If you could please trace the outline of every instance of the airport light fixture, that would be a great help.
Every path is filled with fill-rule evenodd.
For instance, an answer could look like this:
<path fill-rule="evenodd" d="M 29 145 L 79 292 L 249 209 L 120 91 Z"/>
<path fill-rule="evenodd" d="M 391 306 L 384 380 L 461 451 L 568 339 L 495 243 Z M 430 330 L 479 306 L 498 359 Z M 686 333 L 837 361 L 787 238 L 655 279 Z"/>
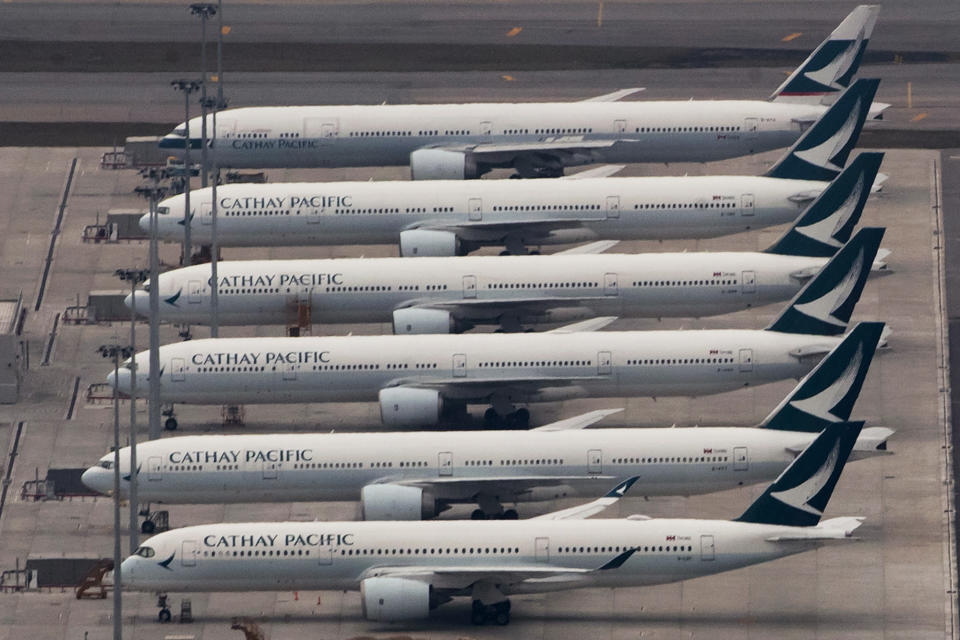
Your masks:
<path fill-rule="evenodd" d="M 227 105 L 223 95 L 222 66 L 222 48 L 224 32 L 222 4 L 222 0 L 217 0 L 218 31 L 217 46 L 217 109 L 226 109 Z M 216 127 L 216 118 L 214 117 L 213 125 Z"/>
<path fill-rule="evenodd" d="M 183 79 L 178 79 L 170 82 L 174 88 L 183 92 L 185 100 L 185 145 L 183 161 L 184 173 L 183 177 L 184 181 L 184 231 L 183 254 L 181 262 L 183 266 L 190 266 L 192 262 L 191 231 L 192 218 L 190 204 L 190 182 L 191 174 L 190 151 L 191 143 L 189 126 L 190 114 L 190 95 L 201 87 L 201 83 L 195 80 Z"/>
<path fill-rule="evenodd" d="M 114 389 L 113 393 L 114 415 L 114 459 L 113 463 L 114 479 L 113 499 L 114 513 L 113 588 L 114 592 L 113 607 L 113 640 L 122 640 L 122 592 L 120 526 L 120 469 L 119 402 L 119 387 L 118 383 L 120 358 L 129 358 L 134 352 L 133 347 L 114 344 L 108 344 L 99 346 L 97 350 L 103 357 L 114 360 Z"/>
<path fill-rule="evenodd" d="M 219 337 L 218 276 L 219 248 L 217 227 L 218 209 L 218 199 L 217 190 L 220 179 L 220 172 L 217 157 L 217 140 L 216 123 L 218 104 L 216 99 L 209 97 L 204 99 L 206 106 L 212 110 L 213 132 L 210 145 L 213 151 L 213 175 L 211 199 L 211 310 L 210 332 L 213 338 Z"/>
<path fill-rule="evenodd" d="M 209 173 L 207 147 L 207 102 L 206 87 L 207 81 L 206 48 L 206 27 L 207 19 L 214 16 L 217 12 L 217 5 L 209 3 L 195 3 L 190 5 L 191 15 L 199 15 L 201 22 L 201 97 L 200 101 L 201 107 L 201 187 L 207 187 Z"/>
<path fill-rule="evenodd" d="M 136 446 L 137 442 L 136 427 L 136 400 L 132 397 L 130 405 L 129 440 L 130 454 L 130 471 L 129 510 L 130 531 L 129 536 L 130 554 L 134 553 L 139 546 L 138 531 L 138 482 Z M 131 299 L 131 310 L 130 343 L 132 349 L 136 349 L 136 317 L 137 313 L 135 299 L 137 286 L 149 278 L 151 272 L 147 269 L 116 269 L 115 274 L 119 279 L 130 283 Z M 136 389 L 136 368 L 135 363 L 131 363 L 131 389 Z"/>
<path fill-rule="evenodd" d="M 159 270 L 157 230 L 158 226 L 158 201 L 166 195 L 167 188 L 160 186 L 160 181 L 166 178 L 166 173 L 163 169 L 149 168 L 142 172 L 141 176 L 150 180 L 148 184 L 136 188 L 135 192 L 148 199 L 150 220 L 149 265 L 151 282 L 159 282 Z M 159 289 L 155 286 L 149 289 L 149 366 L 151 371 L 159 371 Z M 149 380 L 148 410 L 149 420 L 149 440 L 158 439 L 161 435 L 160 422 L 161 410 L 158 378 L 151 376 Z"/>

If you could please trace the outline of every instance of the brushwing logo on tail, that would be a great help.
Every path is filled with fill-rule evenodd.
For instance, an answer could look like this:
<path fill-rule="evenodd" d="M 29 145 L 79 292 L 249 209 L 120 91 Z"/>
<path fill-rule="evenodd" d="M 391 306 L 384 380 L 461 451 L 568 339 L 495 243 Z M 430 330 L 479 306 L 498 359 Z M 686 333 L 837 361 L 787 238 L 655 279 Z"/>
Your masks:
<path fill-rule="evenodd" d="M 861 174 L 855 186 L 851 191 L 847 198 L 832 214 L 821 220 L 804 226 L 794 227 L 797 232 L 812 239 L 836 248 L 842 247 L 842 243 L 835 239 L 834 235 L 840 231 L 849 221 L 855 212 L 865 186 L 864 176 Z"/>
<path fill-rule="evenodd" d="M 794 152 L 795 156 L 813 165 L 839 172 L 843 169 L 837 164 L 833 160 L 844 148 L 856 132 L 861 110 L 862 97 L 857 99 L 853 107 L 849 112 L 846 121 L 832 136 L 820 144 L 805 150 L 798 150 Z"/>
<path fill-rule="evenodd" d="M 818 470 L 806 480 L 793 488 L 777 492 L 771 492 L 769 496 L 787 505 L 802 511 L 819 516 L 823 515 L 821 511 L 812 507 L 807 503 L 821 492 L 830 480 L 839 458 L 840 439 L 838 439 L 824 462 Z"/>
<path fill-rule="evenodd" d="M 830 62 L 820 69 L 804 72 L 805 77 L 821 85 L 826 89 L 839 90 L 845 88 L 836 81 L 849 73 L 859 54 L 865 35 L 862 27 L 856 39 L 851 41 L 844 50 L 834 57 Z"/>
<path fill-rule="evenodd" d="M 843 421 L 831 412 L 849 392 L 856 379 L 861 367 L 864 355 L 862 342 L 845 369 L 829 386 L 818 393 L 808 398 L 790 401 L 790 405 L 801 411 L 829 422 L 840 422 Z"/>
<path fill-rule="evenodd" d="M 862 271 L 865 257 L 863 248 L 861 248 L 853 265 L 847 272 L 842 281 L 819 298 L 806 303 L 794 305 L 794 309 L 807 316 L 838 327 L 846 326 L 846 322 L 838 319 L 833 315 L 839 308 L 843 306 L 850 297 L 856 287 Z"/>

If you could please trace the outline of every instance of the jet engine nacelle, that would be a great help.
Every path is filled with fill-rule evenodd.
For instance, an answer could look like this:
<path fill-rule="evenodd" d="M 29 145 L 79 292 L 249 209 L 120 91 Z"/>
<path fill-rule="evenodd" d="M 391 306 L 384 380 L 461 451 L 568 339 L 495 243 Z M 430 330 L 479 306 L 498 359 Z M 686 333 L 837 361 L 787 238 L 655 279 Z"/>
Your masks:
<path fill-rule="evenodd" d="M 398 387 L 383 389 L 379 392 L 379 398 L 382 422 L 387 426 L 394 427 L 415 427 L 436 426 L 439 422 L 443 407 L 443 399 L 438 391 L 430 389 Z"/>
<path fill-rule="evenodd" d="M 456 322 L 451 313 L 441 309 L 417 308 L 406 308 L 393 311 L 393 332 L 398 335 L 421 334 L 443 334 L 455 332 Z"/>
<path fill-rule="evenodd" d="M 431 587 L 429 583 L 405 578 L 383 577 L 372 577 L 362 581 L 360 586 L 363 616 L 369 621 L 388 622 L 421 619 L 429 616 L 431 600 Z"/>
<path fill-rule="evenodd" d="M 460 241 L 456 234 L 448 231 L 444 231 L 421 229 L 414 229 L 400 232 L 400 254 L 404 257 L 448 257 L 462 255 Z"/>
<path fill-rule="evenodd" d="M 401 520 L 419 520 L 433 518 L 438 514 L 435 497 L 419 487 L 390 484 L 376 484 L 363 487 L 361 494 L 362 519 L 367 520 L 382 520 L 386 521 Z"/>
<path fill-rule="evenodd" d="M 419 149 L 410 154 L 411 179 L 416 180 L 458 180 L 479 178 L 481 174 L 471 153 L 439 149 Z"/>

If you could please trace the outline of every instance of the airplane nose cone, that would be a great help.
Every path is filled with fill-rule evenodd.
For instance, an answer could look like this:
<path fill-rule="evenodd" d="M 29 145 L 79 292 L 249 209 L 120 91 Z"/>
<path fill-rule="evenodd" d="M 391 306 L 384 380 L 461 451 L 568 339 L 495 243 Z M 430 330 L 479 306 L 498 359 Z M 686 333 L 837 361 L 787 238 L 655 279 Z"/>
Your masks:
<path fill-rule="evenodd" d="M 139 290 L 126 296 L 124 300 L 125 306 L 130 309 L 135 310 L 137 314 L 145 316 L 149 314 L 149 292 Z"/>
<path fill-rule="evenodd" d="M 137 556 L 129 556 L 121 562 L 120 571 L 124 587 L 130 587 L 132 588 L 137 586 L 135 581 L 136 577 L 136 573 L 135 568 L 137 564 Z"/>
<path fill-rule="evenodd" d="M 150 230 L 150 214 L 146 214 L 141 216 L 138 222 L 139 228 L 145 233 L 149 234 Z"/>
<path fill-rule="evenodd" d="M 129 395 L 131 391 L 130 384 L 130 371 L 124 368 L 120 368 L 118 377 L 113 370 L 107 376 L 107 384 L 118 389 L 121 392 Z"/>
<path fill-rule="evenodd" d="M 100 467 L 92 467 L 85 470 L 81 476 L 81 480 L 84 485 L 93 490 L 103 494 L 108 494 L 112 488 L 112 474 L 107 470 Z"/>

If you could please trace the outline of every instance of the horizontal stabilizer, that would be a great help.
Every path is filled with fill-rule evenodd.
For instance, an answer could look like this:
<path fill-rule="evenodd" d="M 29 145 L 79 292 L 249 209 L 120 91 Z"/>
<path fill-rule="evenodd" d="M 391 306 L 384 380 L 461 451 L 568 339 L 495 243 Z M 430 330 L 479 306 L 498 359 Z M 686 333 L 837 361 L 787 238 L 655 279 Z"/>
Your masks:
<path fill-rule="evenodd" d="M 861 526 L 864 519 L 860 517 L 839 517 L 823 521 L 818 525 L 786 534 L 782 534 L 765 539 L 770 542 L 803 542 L 833 540 L 850 540 L 854 531 Z"/>

